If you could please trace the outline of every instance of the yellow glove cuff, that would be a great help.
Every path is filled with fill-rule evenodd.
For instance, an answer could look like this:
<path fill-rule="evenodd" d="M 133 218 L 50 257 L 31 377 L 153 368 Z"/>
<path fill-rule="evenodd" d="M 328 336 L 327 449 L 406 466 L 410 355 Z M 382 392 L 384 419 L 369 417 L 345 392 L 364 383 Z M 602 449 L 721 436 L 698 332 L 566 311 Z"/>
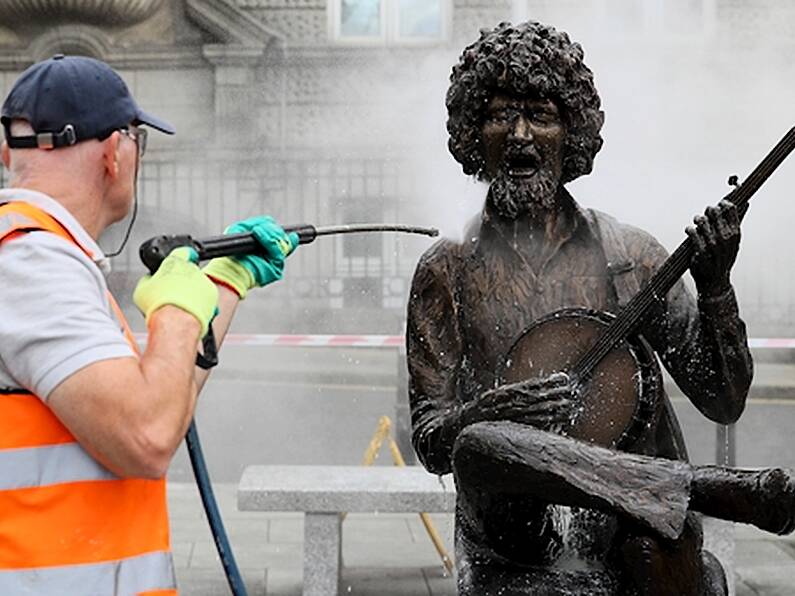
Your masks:
<path fill-rule="evenodd" d="M 251 288 L 257 287 L 253 276 L 247 268 L 235 259 L 230 257 L 219 257 L 211 260 L 202 270 L 206 276 L 230 286 L 237 293 L 241 300 L 245 299 L 248 292 Z"/>

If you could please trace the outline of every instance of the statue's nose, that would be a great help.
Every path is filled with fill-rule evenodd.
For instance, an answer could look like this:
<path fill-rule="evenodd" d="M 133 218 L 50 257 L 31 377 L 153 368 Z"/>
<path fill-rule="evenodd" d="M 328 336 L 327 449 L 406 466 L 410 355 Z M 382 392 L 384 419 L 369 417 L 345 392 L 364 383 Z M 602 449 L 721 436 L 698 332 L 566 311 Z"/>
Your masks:
<path fill-rule="evenodd" d="M 511 134 L 515 138 L 525 140 L 532 140 L 533 137 L 531 124 L 524 114 L 520 114 L 515 120 Z"/>

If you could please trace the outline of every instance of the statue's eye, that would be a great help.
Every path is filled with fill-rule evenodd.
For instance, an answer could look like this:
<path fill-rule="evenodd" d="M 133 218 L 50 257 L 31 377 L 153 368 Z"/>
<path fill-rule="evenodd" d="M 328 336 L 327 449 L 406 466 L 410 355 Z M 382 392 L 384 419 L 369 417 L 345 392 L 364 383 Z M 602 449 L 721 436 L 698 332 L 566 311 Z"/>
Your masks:
<path fill-rule="evenodd" d="M 499 108 L 490 112 L 489 116 L 492 121 L 503 123 L 513 122 L 519 115 L 519 111 L 515 109 L 509 108 Z"/>
<path fill-rule="evenodd" d="M 546 125 L 554 124 L 557 120 L 557 116 L 550 112 L 544 111 L 533 112 L 530 116 L 530 121 L 537 124 Z"/>

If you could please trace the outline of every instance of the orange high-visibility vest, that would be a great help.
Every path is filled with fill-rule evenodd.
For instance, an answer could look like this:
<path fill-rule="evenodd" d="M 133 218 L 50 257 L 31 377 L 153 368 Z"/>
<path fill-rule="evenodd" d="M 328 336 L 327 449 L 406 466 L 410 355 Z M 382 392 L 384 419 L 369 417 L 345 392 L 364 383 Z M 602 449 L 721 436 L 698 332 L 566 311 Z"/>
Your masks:
<path fill-rule="evenodd" d="M 0 594 L 72 594 L 172 596 L 177 594 L 170 544 L 165 480 L 123 479 L 116 476 L 90 456 L 40 398 L 23 389 L 0 389 Z M 93 256 L 54 218 L 31 204 L 12 202 L 0 206 L 0 244 L 31 231 L 48 231 L 80 247 L 89 257 Z M 131 346 L 138 352 L 128 325 L 109 292 L 109 300 Z"/>

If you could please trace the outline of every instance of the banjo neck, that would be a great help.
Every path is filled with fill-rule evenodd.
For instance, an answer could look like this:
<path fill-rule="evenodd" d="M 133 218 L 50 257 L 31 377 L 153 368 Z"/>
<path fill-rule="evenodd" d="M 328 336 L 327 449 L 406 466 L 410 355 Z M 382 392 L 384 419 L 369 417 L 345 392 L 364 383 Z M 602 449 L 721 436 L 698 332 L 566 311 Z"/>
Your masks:
<path fill-rule="evenodd" d="M 643 288 L 632 298 L 574 366 L 570 373 L 576 383 L 584 382 L 603 358 L 617 345 L 634 331 L 647 315 L 651 308 L 661 300 L 689 268 L 694 250 L 692 240 L 688 236 L 683 243 L 667 258 Z M 734 204 L 743 215 L 750 199 L 762 185 L 795 148 L 795 126 L 774 147 L 741 185 L 737 186 L 724 198 Z"/>

